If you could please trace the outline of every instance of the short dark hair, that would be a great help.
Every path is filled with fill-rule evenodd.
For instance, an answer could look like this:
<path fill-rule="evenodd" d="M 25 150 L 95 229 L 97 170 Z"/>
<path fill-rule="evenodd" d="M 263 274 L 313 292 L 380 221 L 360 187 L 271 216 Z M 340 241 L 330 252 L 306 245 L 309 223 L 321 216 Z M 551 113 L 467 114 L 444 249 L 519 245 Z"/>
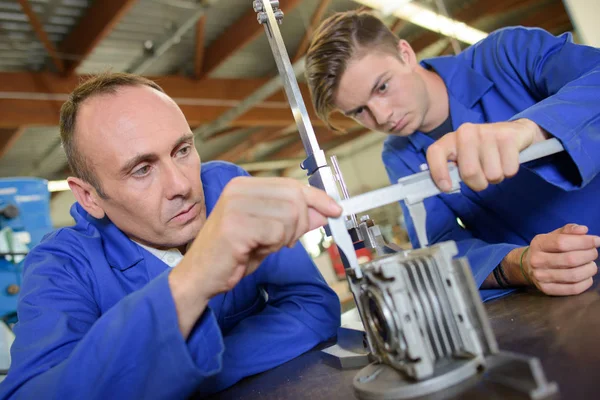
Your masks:
<path fill-rule="evenodd" d="M 345 70 L 349 61 L 356 56 L 360 56 L 359 52 L 374 49 L 397 55 L 399 38 L 378 18 L 369 12 L 362 10 L 354 10 L 345 12 L 336 13 L 324 20 L 315 32 L 306 56 L 306 69 L 305 74 L 315 111 L 320 118 L 333 130 L 340 130 L 330 123 L 330 115 L 334 109 L 334 99 L 341 77 Z"/>
<path fill-rule="evenodd" d="M 88 99 L 99 95 L 116 93 L 119 88 L 134 86 L 148 86 L 163 93 L 165 92 L 160 86 L 151 80 L 135 74 L 105 72 L 90 77 L 78 85 L 70 95 L 68 100 L 62 106 L 60 112 L 60 133 L 62 145 L 70 168 L 73 174 L 77 177 L 87 182 L 93 186 L 101 197 L 107 198 L 97 177 L 93 167 L 83 154 L 77 148 L 75 137 L 78 111 L 83 103 Z"/>

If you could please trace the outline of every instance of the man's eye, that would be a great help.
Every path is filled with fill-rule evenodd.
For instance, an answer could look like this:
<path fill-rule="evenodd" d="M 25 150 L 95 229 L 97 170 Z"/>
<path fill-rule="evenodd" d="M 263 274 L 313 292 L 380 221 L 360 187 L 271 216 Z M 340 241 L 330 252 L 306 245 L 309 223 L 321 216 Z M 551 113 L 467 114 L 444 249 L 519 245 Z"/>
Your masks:
<path fill-rule="evenodd" d="M 146 166 L 140 168 L 136 170 L 133 174 L 135 176 L 143 176 L 147 174 L 150 170 L 150 165 L 146 165 Z"/>
<path fill-rule="evenodd" d="M 389 86 L 387 82 L 380 85 L 378 89 L 380 93 L 381 93 L 385 92 L 388 88 L 388 86 Z"/>
<path fill-rule="evenodd" d="M 186 155 L 190 153 L 191 149 L 191 146 L 186 146 L 182 148 L 177 152 L 180 153 L 182 155 Z"/>

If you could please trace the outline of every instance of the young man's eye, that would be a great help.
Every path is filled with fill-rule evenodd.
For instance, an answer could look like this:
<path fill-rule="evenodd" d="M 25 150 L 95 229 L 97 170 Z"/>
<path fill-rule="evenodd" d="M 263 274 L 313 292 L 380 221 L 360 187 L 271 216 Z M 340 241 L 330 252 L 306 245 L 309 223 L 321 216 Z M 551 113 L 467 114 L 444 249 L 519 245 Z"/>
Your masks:
<path fill-rule="evenodd" d="M 146 165 L 134 171 L 133 175 L 139 177 L 147 175 L 147 173 L 149 173 L 151 167 L 149 166 L 151 165 Z"/>
<path fill-rule="evenodd" d="M 385 92 L 388 88 L 388 86 L 389 86 L 387 82 L 380 85 L 378 89 L 380 93 L 381 93 Z"/>
<path fill-rule="evenodd" d="M 354 112 L 354 116 L 358 116 L 363 113 L 364 109 L 364 107 L 361 107 L 357 108 Z"/>

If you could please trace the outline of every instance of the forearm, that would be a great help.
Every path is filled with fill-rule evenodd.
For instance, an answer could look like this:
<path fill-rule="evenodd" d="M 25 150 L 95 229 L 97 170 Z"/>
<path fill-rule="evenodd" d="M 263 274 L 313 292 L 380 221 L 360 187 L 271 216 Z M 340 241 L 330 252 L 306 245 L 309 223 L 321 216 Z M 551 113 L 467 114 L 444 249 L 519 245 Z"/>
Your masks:
<path fill-rule="evenodd" d="M 203 281 L 196 279 L 195 273 L 188 266 L 188 262 L 184 259 L 169 275 L 169 285 L 175 306 L 176 310 L 179 328 L 184 339 L 187 339 L 196 322 L 206 309 L 209 299 L 204 293 L 201 283 L 195 284 Z"/>
<path fill-rule="evenodd" d="M 39 294 L 37 304 L 31 305 L 24 300 L 20 309 L 22 319 L 16 332 L 17 338 L 13 346 L 13 365 L 0 393 L 19 395 L 25 398 L 60 398 L 71 397 L 95 399 L 112 398 L 118 395 L 134 398 L 180 398 L 189 395 L 203 378 L 217 371 L 222 349 L 222 338 L 213 314 L 208 312 L 202 323 L 195 328 L 203 335 L 203 348 L 190 349 L 181 336 L 177 323 L 174 304 L 169 291 L 167 276 L 163 275 L 156 278 L 140 290 L 128 295 L 95 321 L 90 317 L 89 325 L 84 325 L 81 319 L 84 310 L 62 312 L 61 306 L 69 307 L 76 301 L 67 297 L 70 293 L 64 293 L 62 302 L 54 301 L 52 309 L 45 308 L 45 293 Z M 40 318 L 38 310 L 45 310 Z"/>

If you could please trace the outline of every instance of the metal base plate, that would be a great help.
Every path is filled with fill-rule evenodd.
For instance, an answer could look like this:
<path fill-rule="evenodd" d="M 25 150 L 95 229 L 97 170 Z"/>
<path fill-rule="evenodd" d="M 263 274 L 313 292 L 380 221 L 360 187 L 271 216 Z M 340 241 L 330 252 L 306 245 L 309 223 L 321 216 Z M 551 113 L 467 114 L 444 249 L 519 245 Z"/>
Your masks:
<path fill-rule="evenodd" d="M 370 358 L 369 353 L 357 353 L 347 350 L 337 344 L 322 350 L 321 350 L 324 357 L 324 361 L 328 364 L 338 369 L 346 370 L 347 369 L 358 369 L 366 366 L 372 361 Z"/>
<path fill-rule="evenodd" d="M 356 395 L 359 399 L 368 400 L 384 400 L 411 399 L 424 396 L 431 393 L 439 391 L 462 382 L 475 375 L 482 366 L 481 360 L 475 359 L 468 360 L 455 360 L 437 366 L 434 374 L 431 378 L 421 381 L 414 381 L 409 379 L 392 367 L 385 364 L 373 363 L 362 369 L 356 376 L 353 382 Z"/>

